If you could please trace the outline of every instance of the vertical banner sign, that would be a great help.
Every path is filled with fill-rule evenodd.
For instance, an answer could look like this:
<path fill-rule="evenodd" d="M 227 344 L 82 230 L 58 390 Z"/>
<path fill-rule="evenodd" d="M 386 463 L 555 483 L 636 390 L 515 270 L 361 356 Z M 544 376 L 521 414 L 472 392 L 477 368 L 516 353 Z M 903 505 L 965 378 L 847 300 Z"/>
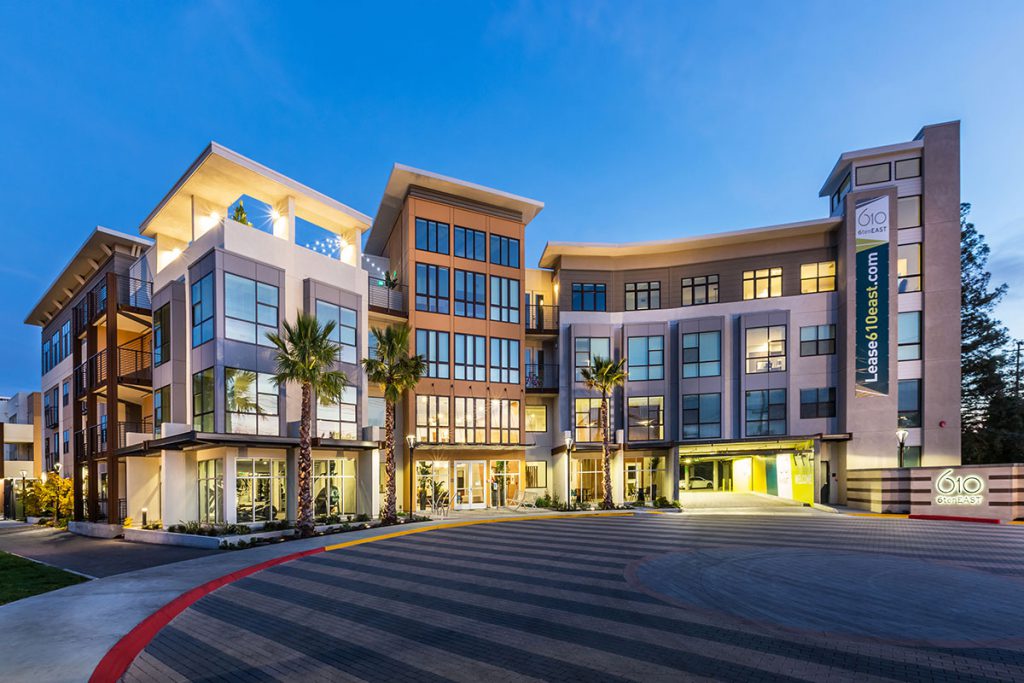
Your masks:
<path fill-rule="evenodd" d="M 880 396 L 889 394 L 889 200 L 887 195 L 870 199 L 857 201 L 855 210 L 856 234 L 856 396 Z"/>

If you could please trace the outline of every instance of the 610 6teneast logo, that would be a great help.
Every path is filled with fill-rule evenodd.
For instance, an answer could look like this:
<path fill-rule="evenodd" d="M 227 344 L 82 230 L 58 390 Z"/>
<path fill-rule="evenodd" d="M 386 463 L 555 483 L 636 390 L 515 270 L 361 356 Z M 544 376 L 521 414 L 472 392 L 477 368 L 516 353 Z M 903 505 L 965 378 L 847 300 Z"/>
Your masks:
<path fill-rule="evenodd" d="M 980 476 L 973 474 L 962 476 L 954 476 L 953 469 L 945 469 L 935 481 L 934 486 L 936 494 L 935 499 L 935 505 L 981 505 L 984 501 L 983 495 L 985 486 L 984 480 Z"/>

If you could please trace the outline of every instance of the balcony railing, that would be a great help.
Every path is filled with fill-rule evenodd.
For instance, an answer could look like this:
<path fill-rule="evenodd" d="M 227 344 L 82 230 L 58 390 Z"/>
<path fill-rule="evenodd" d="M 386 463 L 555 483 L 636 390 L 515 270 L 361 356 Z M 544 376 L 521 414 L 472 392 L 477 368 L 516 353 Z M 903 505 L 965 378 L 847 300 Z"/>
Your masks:
<path fill-rule="evenodd" d="M 44 408 L 44 426 L 47 428 L 55 428 L 59 426 L 59 409 L 55 406 L 48 406 Z"/>
<path fill-rule="evenodd" d="M 527 364 L 525 367 L 525 388 L 529 391 L 537 392 L 554 391 L 558 391 L 559 381 L 559 369 L 557 364 Z"/>
<path fill-rule="evenodd" d="M 152 386 L 152 354 L 150 350 L 150 334 L 145 334 L 117 348 L 117 378 L 119 382 L 139 386 Z M 103 350 L 93 355 L 73 370 L 74 390 L 79 398 L 89 391 L 103 388 L 108 378 L 107 350 Z"/>
<path fill-rule="evenodd" d="M 558 306 L 530 304 L 526 306 L 526 328 L 527 332 L 540 333 L 556 333 L 559 327 L 559 311 Z"/>
<path fill-rule="evenodd" d="M 103 455 L 107 452 L 109 430 L 107 425 L 102 424 L 88 426 L 75 434 L 75 448 L 76 458 L 85 459 Z M 127 434 L 143 434 L 152 439 L 154 429 L 151 416 L 138 421 L 122 422 L 117 424 L 118 438 L 116 448 L 123 448 L 129 445 Z"/>
<path fill-rule="evenodd" d="M 407 287 L 403 285 L 398 285 L 392 288 L 384 285 L 384 281 L 378 278 L 369 277 L 368 306 L 372 309 L 395 315 L 407 315 L 408 309 L 408 298 Z"/>
<path fill-rule="evenodd" d="M 105 313 L 108 294 L 107 280 L 105 279 L 88 292 L 73 310 L 73 324 L 76 335 L 80 334 L 93 322 L 99 318 Z M 152 307 L 152 287 L 151 283 L 124 275 L 117 275 L 115 279 L 116 285 L 117 302 L 120 307 L 143 311 L 150 311 Z"/>

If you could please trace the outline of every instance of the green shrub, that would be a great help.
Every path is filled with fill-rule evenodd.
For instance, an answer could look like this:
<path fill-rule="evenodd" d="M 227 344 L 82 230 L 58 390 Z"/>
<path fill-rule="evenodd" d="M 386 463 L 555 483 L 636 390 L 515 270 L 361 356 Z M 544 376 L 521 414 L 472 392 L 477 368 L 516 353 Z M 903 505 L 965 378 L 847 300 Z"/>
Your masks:
<path fill-rule="evenodd" d="M 370 516 L 365 513 L 361 513 L 355 516 L 355 522 L 366 522 L 370 521 Z"/>
<path fill-rule="evenodd" d="M 670 500 L 663 496 L 659 496 L 654 502 L 654 508 L 679 508 L 680 506 L 677 501 Z"/>

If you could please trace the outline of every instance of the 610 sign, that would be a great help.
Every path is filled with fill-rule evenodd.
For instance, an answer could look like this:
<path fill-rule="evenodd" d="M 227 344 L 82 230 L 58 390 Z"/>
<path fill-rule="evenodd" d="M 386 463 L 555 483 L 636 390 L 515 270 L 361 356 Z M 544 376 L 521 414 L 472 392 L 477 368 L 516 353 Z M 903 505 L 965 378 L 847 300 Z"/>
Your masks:
<path fill-rule="evenodd" d="M 954 476 L 953 469 L 945 469 L 935 481 L 934 488 L 936 493 L 935 500 L 935 505 L 981 505 L 984 501 L 983 495 L 985 487 L 984 480 L 979 475 L 973 474 L 961 476 Z"/>

